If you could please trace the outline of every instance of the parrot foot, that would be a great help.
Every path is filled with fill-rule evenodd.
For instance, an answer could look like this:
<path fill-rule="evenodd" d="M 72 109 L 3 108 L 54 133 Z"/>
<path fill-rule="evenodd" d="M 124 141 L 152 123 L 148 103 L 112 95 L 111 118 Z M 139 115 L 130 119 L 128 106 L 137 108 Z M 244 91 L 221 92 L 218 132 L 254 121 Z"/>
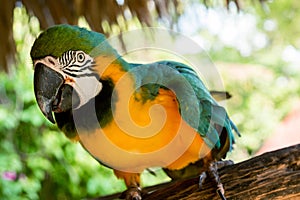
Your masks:
<path fill-rule="evenodd" d="M 212 163 L 210 163 L 206 172 L 202 172 L 199 177 L 199 189 L 202 189 L 203 184 L 207 176 L 216 184 L 217 190 L 216 190 L 218 195 L 219 195 L 222 200 L 226 200 L 225 195 L 224 197 L 225 191 L 223 185 L 218 174 L 218 168 L 221 168 L 225 166 L 231 165 L 234 163 L 230 160 L 225 160 L 227 161 L 220 161 Z"/>
<path fill-rule="evenodd" d="M 122 199 L 129 200 L 142 200 L 142 193 L 141 188 L 136 186 L 131 186 L 133 187 L 130 187 L 125 191 L 121 194 L 120 198 Z"/>

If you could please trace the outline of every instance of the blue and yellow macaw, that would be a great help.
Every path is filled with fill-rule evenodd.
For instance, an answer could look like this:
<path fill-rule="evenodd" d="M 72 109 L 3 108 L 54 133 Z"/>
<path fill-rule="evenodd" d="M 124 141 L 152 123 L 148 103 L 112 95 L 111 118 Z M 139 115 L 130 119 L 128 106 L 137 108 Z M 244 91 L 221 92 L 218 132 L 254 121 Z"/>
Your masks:
<path fill-rule="evenodd" d="M 199 174 L 206 172 L 215 180 L 217 188 L 223 196 L 224 192 L 223 187 L 214 167 L 215 162 L 225 157 L 227 152 L 231 150 L 234 142 L 233 130 L 237 131 L 235 126 L 229 118 L 224 108 L 219 106 L 198 76 L 188 65 L 171 61 L 161 61 L 153 63 L 140 65 L 126 62 L 107 41 L 104 35 L 75 26 L 65 25 L 57 25 L 45 30 L 35 41 L 31 50 L 31 56 L 34 66 L 34 90 L 38 105 L 43 114 L 73 141 L 77 141 L 98 161 L 102 164 L 113 169 L 116 176 L 124 180 L 128 189 L 124 193 L 126 199 L 141 199 L 140 174 L 146 169 L 158 166 L 163 167 L 169 176 L 176 179 L 181 177 L 180 171 L 196 164 Z"/>

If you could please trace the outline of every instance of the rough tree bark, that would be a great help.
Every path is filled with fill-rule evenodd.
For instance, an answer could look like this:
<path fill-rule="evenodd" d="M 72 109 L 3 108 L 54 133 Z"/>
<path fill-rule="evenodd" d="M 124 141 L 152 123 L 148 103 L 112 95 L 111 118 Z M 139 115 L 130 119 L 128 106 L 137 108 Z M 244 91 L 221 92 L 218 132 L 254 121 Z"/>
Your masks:
<path fill-rule="evenodd" d="M 243 162 L 221 168 L 219 172 L 220 177 L 225 189 L 225 194 L 228 200 L 229 199 L 300 199 L 300 144 L 297 145 L 266 153 Z M 211 199 L 216 200 L 220 199 L 216 194 L 216 192 L 212 182 L 208 180 L 204 185 L 202 190 L 199 190 L 198 185 L 198 178 L 193 178 L 191 179 L 163 184 L 154 187 L 144 188 L 149 193 L 144 196 L 143 200 L 157 200 L 161 199 L 174 200 L 188 200 Z M 111 196 L 95 198 L 95 200 L 107 200 L 116 199 L 121 194 L 116 194 Z"/>

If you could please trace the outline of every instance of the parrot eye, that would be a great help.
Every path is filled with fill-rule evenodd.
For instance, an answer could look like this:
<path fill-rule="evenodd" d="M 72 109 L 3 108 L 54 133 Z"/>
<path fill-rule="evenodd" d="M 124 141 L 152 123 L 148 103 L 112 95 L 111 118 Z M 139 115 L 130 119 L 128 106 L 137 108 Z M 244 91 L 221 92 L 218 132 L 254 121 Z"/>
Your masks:
<path fill-rule="evenodd" d="M 82 63 L 85 59 L 85 57 L 83 53 L 81 51 L 79 54 L 78 52 L 77 58 L 78 62 Z"/>
<path fill-rule="evenodd" d="M 66 74 L 72 77 L 87 76 L 94 76 L 95 72 L 91 69 L 95 64 L 93 58 L 91 57 L 83 51 L 74 51 L 70 50 L 65 52 L 62 56 L 58 58 L 58 62 L 61 67 L 62 71 Z"/>

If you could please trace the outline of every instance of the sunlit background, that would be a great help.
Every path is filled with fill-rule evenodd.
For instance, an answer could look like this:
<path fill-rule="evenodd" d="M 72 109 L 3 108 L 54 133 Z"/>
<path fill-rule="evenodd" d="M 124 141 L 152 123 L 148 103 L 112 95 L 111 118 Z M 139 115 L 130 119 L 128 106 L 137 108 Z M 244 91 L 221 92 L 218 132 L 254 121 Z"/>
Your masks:
<path fill-rule="evenodd" d="M 226 91 L 230 92 L 232 98 L 223 103 L 242 134 L 242 138 L 237 138 L 234 150 L 227 157 L 237 162 L 242 161 L 269 150 L 293 144 L 300 143 L 300 99 L 300 2 L 296 0 L 284 1 L 268 1 L 261 4 L 257 1 L 244 1 L 239 11 L 234 3 L 230 3 L 228 8 L 222 3 L 216 3 L 211 7 L 204 6 L 203 1 L 193 1 L 183 1 L 180 8 L 182 13 L 175 24 L 169 24 L 168 20 L 161 19 L 153 22 L 152 26 L 157 27 L 169 28 L 191 39 L 205 50 L 211 62 L 218 70 L 222 78 Z M 0 77 L 0 199 L 77 199 L 89 197 L 96 197 L 121 191 L 125 189 L 124 183 L 116 179 L 111 170 L 100 165 L 85 152 L 80 145 L 69 141 L 57 128 L 46 120 L 36 105 L 33 90 L 33 74 L 32 65 L 29 53 L 34 40 L 40 32 L 39 19 L 29 14 L 19 1 L 14 9 L 13 28 L 13 35 L 16 45 L 16 64 L 10 68 L 9 73 L 1 72 Z M 154 168 L 155 176 L 146 171 L 142 177 L 144 186 L 170 181 L 159 168 Z M 134 30 L 141 27 L 136 18 L 131 16 L 127 12 L 128 30 Z M 111 36 L 118 35 L 121 29 L 113 28 L 109 32 Z M 80 18 L 79 25 L 90 28 L 84 18 Z M 138 56 L 128 58 L 142 63 L 144 57 Z M 186 49 L 186 54 L 195 53 L 192 49 Z M 149 1 L 150 10 L 154 5 Z M 124 4 L 123 0 L 117 3 Z M 164 55 L 160 54 L 162 60 Z M 148 57 L 143 61 L 148 61 Z"/>

